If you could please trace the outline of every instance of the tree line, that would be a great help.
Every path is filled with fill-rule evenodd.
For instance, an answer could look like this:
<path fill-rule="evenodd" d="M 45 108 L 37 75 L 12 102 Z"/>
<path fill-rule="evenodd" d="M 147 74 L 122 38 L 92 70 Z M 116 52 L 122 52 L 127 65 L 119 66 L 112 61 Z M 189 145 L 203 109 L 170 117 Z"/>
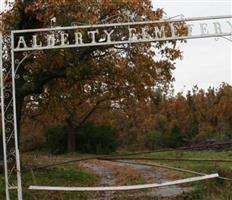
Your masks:
<path fill-rule="evenodd" d="M 203 144 L 216 141 L 227 141 L 232 139 L 232 116 L 231 112 L 232 88 L 229 84 L 222 83 L 218 88 L 210 88 L 206 90 L 200 89 L 196 86 L 185 94 L 183 93 L 179 93 L 175 95 L 165 94 L 160 93 L 159 91 L 154 93 L 154 98 L 147 104 L 142 103 L 135 106 L 135 113 L 131 113 L 132 118 L 129 120 L 124 119 L 119 124 L 123 123 L 124 121 L 128 126 L 127 130 L 123 130 L 124 135 L 126 138 L 125 134 L 131 133 L 128 143 L 136 139 L 136 143 L 141 145 L 142 148 L 150 148 L 152 149 L 162 147 L 173 147 L 173 148 L 186 145 Z M 126 122 L 130 121 L 130 123 L 126 123 Z"/>
<path fill-rule="evenodd" d="M 186 93 L 179 93 L 175 95 L 171 91 L 167 92 L 157 89 L 150 98 L 145 101 L 136 101 L 132 99 L 122 106 L 117 105 L 117 102 L 103 104 L 99 107 L 94 107 L 96 108 L 82 124 L 77 123 L 80 112 L 76 115 L 72 115 L 71 121 L 74 133 L 72 140 L 76 137 L 81 140 L 80 134 L 85 134 L 90 140 L 94 138 L 97 144 L 98 138 L 95 133 L 104 136 L 99 139 L 106 143 L 117 141 L 117 148 L 142 150 L 146 149 L 173 148 L 189 145 L 193 145 L 206 144 L 217 141 L 227 141 L 232 139 L 232 88 L 229 84 L 223 83 L 217 88 L 210 88 L 206 90 L 200 89 L 196 86 L 191 90 Z M 24 116 L 23 125 L 23 132 L 26 139 L 32 136 L 31 129 L 41 141 L 45 138 L 44 132 L 49 127 L 67 127 L 64 132 L 65 137 L 69 138 L 70 125 L 66 120 L 64 113 L 56 111 L 34 116 L 33 122 L 31 116 Z M 78 109 L 87 109 L 88 105 L 82 105 L 83 107 Z M 97 127 L 105 126 L 103 132 Z M 105 136 L 107 141 L 103 141 Z M 55 141 L 54 136 L 52 141 Z M 107 136 L 107 129 L 109 133 Z"/>

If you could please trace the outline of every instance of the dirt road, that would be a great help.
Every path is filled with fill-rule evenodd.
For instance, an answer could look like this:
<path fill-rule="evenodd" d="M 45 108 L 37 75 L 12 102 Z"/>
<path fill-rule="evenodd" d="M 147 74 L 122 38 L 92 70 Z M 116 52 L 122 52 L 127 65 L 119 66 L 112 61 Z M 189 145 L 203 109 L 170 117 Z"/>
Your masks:
<path fill-rule="evenodd" d="M 149 183 L 161 183 L 177 179 L 169 170 L 138 164 L 130 164 L 122 161 L 116 162 L 103 161 L 97 160 L 84 162 L 80 165 L 94 173 L 99 177 L 99 181 L 98 186 L 104 186 L 127 185 L 131 185 Z M 181 185 L 175 185 L 177 186 L 165 187 L 157 189 L 153 189 L 138 191 L 116 192 L 102 192 L 96 193 L 95 198 L 97 200 L 129 200 L 144 199 L 142 200 L 160 199 L 164 200 L 165 199 L 184 199 L 184 194 L 192 190 L 192 188 Z"/>

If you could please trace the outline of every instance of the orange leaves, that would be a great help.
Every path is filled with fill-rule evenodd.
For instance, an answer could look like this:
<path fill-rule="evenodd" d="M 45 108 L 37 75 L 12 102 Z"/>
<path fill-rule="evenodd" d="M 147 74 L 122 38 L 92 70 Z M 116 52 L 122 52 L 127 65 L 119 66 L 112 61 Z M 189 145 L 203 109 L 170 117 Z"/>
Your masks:
<path fill-rule="evenodd" d="M 105 113 L 110 109 L 112 110 L 116 107 L 120 109 L 132 105 L 137 105 L 136 102 L 148 102 L 155 88 L 164 86 L 172 81 L 173 62 L 180 57 L 181 53 L 174 45 L 167 45 L 170 43 L 165 42 L 161 43 L 143 44 L 134 45 L 130 44 L 110 46 L 105 46 L 60 50 L 45 51 L 40 54 L 33 54 L 23 67 L 21 77 L 28 77 L 24 81 L 33 86 L 41 84 L 40 88 L 44 95 L 40 94 L 36 96 L 32 91 L 29 98 L 33 100 L 34 104 L 27 102 L 24 111 L 25 114 L 42 114 L 37 117 L 44 123 L 50 124 L 61 123 L 71 112 L 75 116 L 74 120 L 78 123 L 89 113 L 92 113 L 93 118 L 97 121 L 100 119 L 93 113 Z M 56 22 L 55 26 L 70 26 L 74 22 L 77 24 L 92 24 L 112 22 L 119 20 L 119 16 L 124 16 L 123 21 L 133 20 L 137 21 L 146 20 L 153 20 L 163 18 L 164 12 L 161 8 L 156 11 L 152 10 L 151 1 L 149 0 L 140 1 L 136 0 L 42 0 L 34 0 L 21 4 L 16 4 L 15 9 L 5 14 L 5 19 L 11 21 L 11 27 L 15 29 L 28 28 L 42 28 L 51 26 L 50 22 L 51 18 L 56 17 Z M 149 117 L 143 122 L 147 125 L 152 123 L 153 117 Z M 143 108 L 148 112 L 151 107 L 142 107 L 138 109 L 141 114 Z M 47 82 L 43 80 L 43 74 L 50 75 Z M 44 43 L 44 37 L 38 34 L 39 39 Z M 82 36 L 88 41 L 88 34 Z M 116 33 L 116 39 L 123 35 L 117 36 L 122 33 Z M 59 69 L 63 72 L 62 76 L 58 73 Z M 101 35 L 97 39 L 102 40 Z M 28 42 L 32 38 L 28 37 Z"/>

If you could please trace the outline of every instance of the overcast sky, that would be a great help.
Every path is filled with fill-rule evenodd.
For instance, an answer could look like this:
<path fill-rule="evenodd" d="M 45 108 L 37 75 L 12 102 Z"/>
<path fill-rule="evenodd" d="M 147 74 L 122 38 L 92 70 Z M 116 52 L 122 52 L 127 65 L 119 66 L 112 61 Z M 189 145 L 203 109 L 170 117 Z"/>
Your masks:
<path fill-rule="evenodd" d="M 232 42 L 222 39 L 216 41 L 212 38 L 210 39 L 200 39 L 188 40 L 187 44 L 181 44 L 179 48 L 183 51 L 184 59 L 176 63 L 176 69 L 174 72 L 174 76 L 176 80 L 174 86 L 176 92 L 182 91 L 186 91 L 196 85 L 200 87 L 205 89 L 211 86 L 213 87 L 217 87 L 223 82 L 232 83 L 232 47 L 231 49 Z M 171 0 L 152 0 L 153 2 L 154 8 L 163 8 L 169 17 L 171 17 L 182 14 L 186 17 L 193 17 L 221 15 L 232 15 L 232 1 L 224 0 L 219 1 L 213 0 L 209 1 L 201 0 L 177 0 L 179 1 Z M 4 0 L 0 0 L 1 4 Z"/>
<path fill-rule="evenodd" d="M 212 37 L 211 39 L 198 39 L 190 40 L 185 44 L 181 44 L 180 48 L 184 53 L 184 59 L 177 62 L 176 66 L 176 70 L 174 72 L 174 76 L 176 80 L 174 84 L 174 87 L 177 92 L 190 89 L 195 85 L 197 85 L 201 88 L 206 89 L 211 86 L 213 87 L 217 87 L 223 82 L 232 83 L 232 66 L 231 68 L 232 49 L 231 47 L 232 43 L 224 39 L 219 39 L 219 41 L 215 41 Z M 232 15 L 231 9 L 232 7 L 231 5 L 232 1 L 204 1 L 188 0 L 176 1 L 164 0 L 160 1 L 156 0 L 153 0 L 154 8 L 163 8 L 169 17 L 175 16 L 181 14 L 182 14 L 186 17 L 195 17 L 221 15 Z"/>

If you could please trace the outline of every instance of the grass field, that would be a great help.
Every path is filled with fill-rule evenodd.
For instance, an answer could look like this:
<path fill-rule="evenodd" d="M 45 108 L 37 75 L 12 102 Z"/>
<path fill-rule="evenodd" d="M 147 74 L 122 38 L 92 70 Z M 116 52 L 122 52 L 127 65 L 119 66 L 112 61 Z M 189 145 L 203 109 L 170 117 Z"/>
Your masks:
<path fill-rule="evenodd" d="M 46 192 L 32 192 L 27 190 L 28 186 L 32 184 L 37 185 L 48 185 L 79 186 L 94 186 L 98 185 L 98 177 L 86 170 L 80 167 L 75 162 L 70 164 L 62 165 L 46 169 L 30 172 L 32 171 L 23 172 L 23 181 L 24 195 L 26 200 L 41 200 L 45 199 L 54 200 L 83 200 L 92 199 L 89 193 L 68 193 Z M 187 195 L 187 200 L 232 200 L 232 181 L 225 181 L 216 179 L 192 184 L 195 190 Z M 232 163 L 201 162 L 185 161 L 159 161 L 157 162 L 149 161 L 146 163 L 156 163 L 191 170 L 204 173 L 213 173 L 218 172 L 222 176 L 228 177 L 232 178 Z M 232 159 L 232 151 L 223 151 L 219 152 L 213 151 L 187 151 L 183 152 L 178 151 L 174 152 L 153 153 L 140 155 L 144 157 L 155 158 L 189 158 L 212 159 Z M 74 158 L 80 158 L 93 155 L 65 155 L 57 157 L 51 157 L 44 155 L 34 154 L 30 153 L 23 156 L 23 166 L 31 166 L 44 165 Z M 4 186 L 4 179 L 3 175 L 0 175 L 0 199 L 5 199 Z M 173 171 L 173 175 L 180 178 L 184 177 L 193 176 L 185 173 Z M 115 200 L 131 200 L 131 198 L 122 197 Z"/>
<path fill-rule="evenodd" d="M 195 200 L 232 200 L 232 181 L 225 181 L 218 179 L 214 180 L 210 180 L 193 184 L 195 191 L 189 194 L 190 199 Z M 219 173 L 220 176 L 229 177 L 232 179 L 232 163 L 226 162 L 228 163 L 216 162 L 207 162 L 185 161 L 160 161 L 157 163 L 161 164 L 179 168 L 191 170 L 198 172 L 205 173 Z M 232 160 L 232 151 L 175 151 L 173 152 L 160 152 L 148 154 L 144 154 L 143 157 L 156 158 L 177 158 L 208 159 L 227 159 Z M 186 177 L 186 173 L 173 172 L 180 176 Z M 156 163 L 158 162 L 153 162 L 149 161 L 149 163 Z"/>
<path fill-rule="evenodd" d="M 185 158 L 190 159 L 188 158 L 195 159 L 215 159 L 213 160 L 219 159 L 232 160 L 232 151 L 174 151 L 170 152 L 161 152 L 146 154 L 145 154 L 141 156 L 146 157 L 153 158 L 151 157 L 160 158 Z M 231 163 L 227 162 L 228 163 L 218 162 L 212 162 L 184 161 L 176 161 L 178 162 L 172 161 L 159 161 L 159 163 L 166 164 L 170 165 L 170 166 L 186 168 L 186 169 L 198 171 L 208 173 L 215 172 L 219 170 L 223 170 L 232 171 L 232 161 Z"/>
<path fill-rule="evenodd" d="M 80 168 L 76 165 L 64 165 L 45 169 L 32 171 L 25 169 L 23 171 L 22 181 L 23 185 L 24 197 L 27 200 L 48 200 L 46 199 L 53 200 L 85 200 L 91 197 L 89 193 L 75 193 L 49 192 L 33 192 L 28 190 L 29 185 L 40 185 L 61 186 L 59 185 L 66 186 L 91 186 L 97 184 L 97 177 L 84 169 Z M 32 159 L 33 155 L 27 155 L 24 157 L 23 155 L 23 166 L 29 165 L 32 166 L 36 166 L 36 164 L 44 165 L 49 164 L 53 162 L 54 164 L 54 158 L 50 158 L 46 156 L 42 156 L 41 159 Z M 4 180 L 3 175 L 0 178 L 0 198 L 1 200 L 5 199 Z"/>

